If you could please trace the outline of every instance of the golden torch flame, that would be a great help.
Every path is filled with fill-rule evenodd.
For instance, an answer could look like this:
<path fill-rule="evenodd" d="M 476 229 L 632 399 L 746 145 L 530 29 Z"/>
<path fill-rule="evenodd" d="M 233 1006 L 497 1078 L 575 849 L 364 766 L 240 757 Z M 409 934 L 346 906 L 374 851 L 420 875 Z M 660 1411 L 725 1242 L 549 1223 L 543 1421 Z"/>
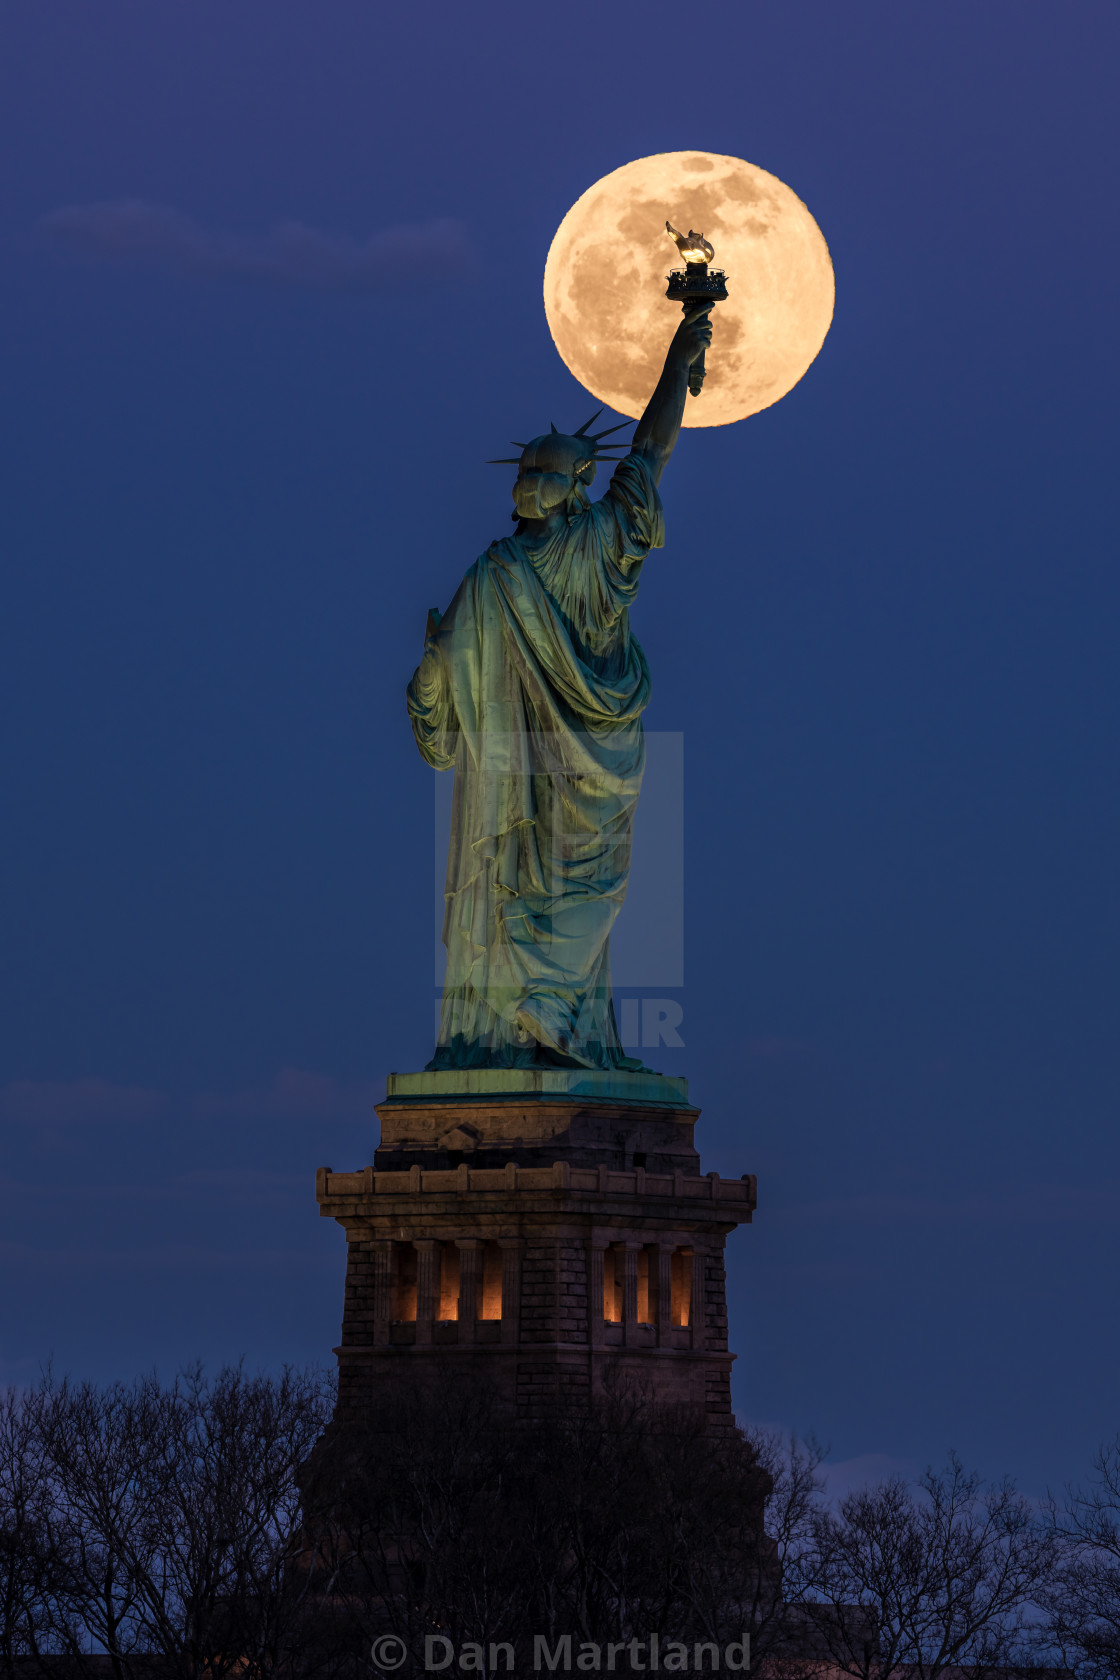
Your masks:
<path fill-rule="evenodd" d="M 666 230 L 676 244 L 681 256 L 686 263 L 709 264 L 714 256 L 714 248 L 705 238 L 702 233 L 697 233 L 690 229 L 687 236 L 675 229 L 670 222 L 666 221 Z"/>

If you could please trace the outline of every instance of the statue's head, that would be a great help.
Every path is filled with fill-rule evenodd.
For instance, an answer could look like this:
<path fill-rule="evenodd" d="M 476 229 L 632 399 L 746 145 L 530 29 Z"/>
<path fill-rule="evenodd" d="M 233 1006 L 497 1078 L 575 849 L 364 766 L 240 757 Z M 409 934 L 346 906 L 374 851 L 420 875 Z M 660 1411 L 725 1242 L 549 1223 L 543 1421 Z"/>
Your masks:
<path fill-rule="evenodd" d="M 596 434 L 588 434 L 587 429 L 601 413 L 601 409 L 573 434 L 560 433 L 553 425 L 549 432 L 518 446 L 522 452 L 520 456 L 491 464 L 517 464 L 519 471 L 512 491 L 516 510 L 514 519 L 540 519 L 561 505 L 571 513 L 588 504 L 583 489 L 595 480 L 597 459 L 615 459 L 599 453 L 600 440 L 630 422 L 624 422 Z"/>
<path fill-rule="evenodd" d="M 594 481 L 596 470 L 594 445 L 581 437 L 554 431 L 531 440 L 523 450 L 518 464 L 519 472 L 512 492 L 517 514 L 520 518 L 541 518 L 555 507 L 580 500 L 578 487 L 588 486 Z"/>

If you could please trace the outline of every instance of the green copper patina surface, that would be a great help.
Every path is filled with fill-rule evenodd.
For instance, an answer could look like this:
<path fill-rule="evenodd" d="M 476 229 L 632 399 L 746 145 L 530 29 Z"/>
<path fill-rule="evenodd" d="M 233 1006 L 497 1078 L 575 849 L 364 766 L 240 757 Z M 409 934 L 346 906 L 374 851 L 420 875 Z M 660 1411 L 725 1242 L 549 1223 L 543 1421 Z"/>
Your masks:
<path fill-rule="evenodd" d="M 389 1074 L 387 1084 L 387 1101 L 428 1099 L 435 1101 L 452 1097 L 498 1097 L 512 1099 L 577 1097 L 582 1100 L 688 1107 L 688 1083 L 685 1078 L 665 1076 L 649 1071 L 540 1067 L 503 1068 L 495 1067 Z"/>
<path fill-rule="evenodd" d="M 620 1046 L 611 997 L 608 936 L 626 894 L 634 814 L 645 760 L 641 716 L 651 691 L 647 663 L 628 623 L 644 559 L 665 538 L 657 485 L 679 434 L 691 368 L 710 342 L 709 304 L 690 305 L 672 341 L 659 383 L 603 498 L 592 505 L 584 489 L 593 481 L 598 444 L 587 432 L 546 434 L 523 447 L 514 492 L 516 531 L 491 545 L 471 566 L 445 615 L 431 614 L 422 662 L 408 687 L 408 708 L 417 743 L 428 764 L 455 772 L 444 931 L 448 955 L 439 1040 L 430 1069 L 565 1067 L 638 1070 Z"/>

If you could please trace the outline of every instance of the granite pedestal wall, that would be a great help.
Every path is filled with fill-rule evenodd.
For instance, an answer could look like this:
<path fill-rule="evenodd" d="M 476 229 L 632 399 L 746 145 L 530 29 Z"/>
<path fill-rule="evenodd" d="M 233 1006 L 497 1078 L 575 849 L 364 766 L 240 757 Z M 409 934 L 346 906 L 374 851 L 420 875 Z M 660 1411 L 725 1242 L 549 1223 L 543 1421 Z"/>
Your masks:
<path fill-rule="evenodd" d="M 348 1259 L 339 1367 L 339 1424 L 366 1419 L 386 1384 L 429 1384 L 459 1373 L 483 1376 L 509 1416 L 527 1421 L 584 1405 L 619 1378 L 631 1381 L 655 1403 L 689 1404 L 718 1429 L 731 1420 L 724 1240 L 755 1208 L 755 1179 L 702 1175 L 692 1133 L 699 1112 L 688 1104 L 686 1081 L 645 1073 L 584 1073 L 573 1069 L 390 1075 L 386 1102 L 378 1107 L 383 1137 L 372 1164 L 359 1172 L 319 1171 L 317 1189 L 322 1216 L 337 1219 L 347 1233 Z"/>

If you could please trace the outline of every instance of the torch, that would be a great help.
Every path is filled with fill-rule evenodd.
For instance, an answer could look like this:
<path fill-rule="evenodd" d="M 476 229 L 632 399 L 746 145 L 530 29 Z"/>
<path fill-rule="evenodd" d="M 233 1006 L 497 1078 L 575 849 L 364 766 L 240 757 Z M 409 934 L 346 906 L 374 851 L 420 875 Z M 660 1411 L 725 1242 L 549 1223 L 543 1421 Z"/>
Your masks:
<path fill-rule="evenodd" d="M 695 302 L 704 302 L 711 306 L 727 297 L 726 272 L 708 267 L 714 256 L 714 248 L 703 236 L 690 230 L 686 237 L 666 221 L 666 230 L 676 244 L 686 266 L 682 269 L 672 270 L 668 276 L 667 299 L 680 301 L 685 311 Z M 689 374 L 689 391 L 694 398 L 700 394 L 705 376 L 705 356 L 703 352 L 692 365 Z"/>

